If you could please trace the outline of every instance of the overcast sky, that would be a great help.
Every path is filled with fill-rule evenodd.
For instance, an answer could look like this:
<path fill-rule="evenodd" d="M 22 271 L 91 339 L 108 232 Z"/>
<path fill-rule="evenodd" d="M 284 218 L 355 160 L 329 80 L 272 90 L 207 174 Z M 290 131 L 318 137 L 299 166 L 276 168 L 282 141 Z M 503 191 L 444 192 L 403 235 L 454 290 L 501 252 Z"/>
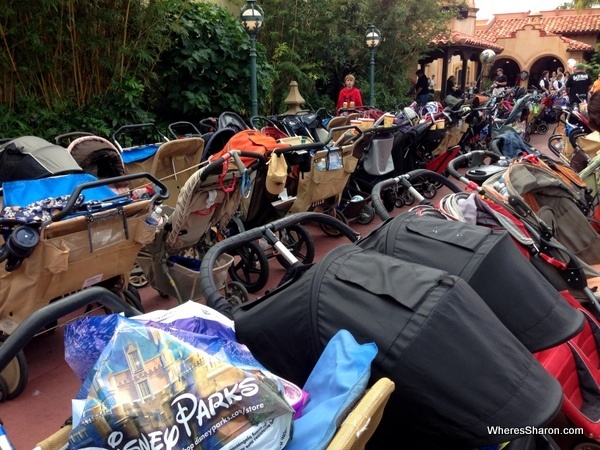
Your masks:
<path fill-rule="evenodd" d="M 521 12 L 534 10 L 538 10 L 542 11 L 547 10 L 552 10 L 566 2 L 563 0 L 481 0 L 475 0 L 475 6 L 480 9 L 477 13 L 477 19 L 488 19 L 492 17 L 494 13 Z"/>

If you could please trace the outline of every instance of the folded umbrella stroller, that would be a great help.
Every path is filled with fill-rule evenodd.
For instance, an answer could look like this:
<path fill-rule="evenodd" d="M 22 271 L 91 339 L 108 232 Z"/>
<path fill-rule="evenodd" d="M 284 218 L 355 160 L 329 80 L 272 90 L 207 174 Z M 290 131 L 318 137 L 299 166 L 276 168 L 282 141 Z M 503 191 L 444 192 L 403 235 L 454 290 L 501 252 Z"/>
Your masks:
<path fill-rule="evenodd" d="M 360 342 L 375 342 L 379 350 L 372 367 L 371 383 L 384 376 L 397 383 L 374 439 L 375 448 L 389 448 L 390 442 L 399 442 L 405 449 L 465 449 L 505 442 L 514 437 L 503 430 L 491 435 L 487 426 L 496 425 L 503 427 L 543 426 L 554 416 L 561 404 L 561 387 L 537 362 L 530 353 L 500 321 L 476 292 L 462 279 L 443 271 L 351 245 L 339 246 L 293 281 L 282 285 L 275 291 L 255 301 L 233 308 L 225 303 L 209 281 L 212 262 L 229 246 L 257 237 L 253 229 L 211 247 L 205 258 L 207 264 L 201 271 L 201 282 L 208 304 L 229 314 L 234 320 L 238 340 L 247 345 L 259 361 L 275 373 L 302 386 L 326 344 L 339 329 L 347 329 Z M 269 224 L 274 229 L 291 224 L 295 218 L 291 216 Z"/>

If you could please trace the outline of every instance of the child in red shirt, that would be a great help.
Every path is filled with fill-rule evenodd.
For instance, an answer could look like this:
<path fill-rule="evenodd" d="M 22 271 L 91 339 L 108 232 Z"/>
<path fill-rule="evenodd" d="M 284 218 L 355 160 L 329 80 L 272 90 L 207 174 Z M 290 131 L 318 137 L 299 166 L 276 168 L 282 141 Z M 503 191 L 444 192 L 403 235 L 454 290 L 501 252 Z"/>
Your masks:
<path fill-rule="evenodd" d="M 362 98 L 360 90 L 354 86 L 355 81 L 355 77 L 350 74 L 344 78 L 345 86 L 340 92 L 338 98 L 336 109 L 339 109 L 344 107 L 349 108 L 353 107 L 351 104 L 353 101 L 355 107 L 363 106 Z M 344 102 L 347 104 L 344 106 Z"/>

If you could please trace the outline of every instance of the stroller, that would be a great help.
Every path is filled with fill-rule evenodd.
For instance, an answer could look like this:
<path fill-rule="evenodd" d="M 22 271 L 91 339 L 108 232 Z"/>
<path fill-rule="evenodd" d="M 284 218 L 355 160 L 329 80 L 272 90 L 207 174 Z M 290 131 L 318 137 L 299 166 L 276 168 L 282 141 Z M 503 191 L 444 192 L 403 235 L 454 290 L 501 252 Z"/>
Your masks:
<path fill-rule="evenodd" d="M 586 194 L 585 186 L 576 186 L 572 180 L 562 176 L 541 158 L 534 155 L 530 155 L 512 163 L 504 174 L 500 173 L 495 175 L 483 184 L 489 192 L 497 192 L 493 187 L 496 182 L 504 183 L 508 195 L 512 197 L 514 202 L 519 202 L 526 205 L 552 230 L 558 241 L 574 252 L 576 256 L 586 263 L 592 265 L 600 264 L 600 238 L 591 225 L 587 217 L 590 211 L 590 206 Z"/>
<path fill-rule="evenodd" d="M 354 245 L 339 245 L 321 261 L 310 268 L 297 267 L 294 275 L 264 297 L 238 307 L 231 307 L 216 289 L 211 269 L 213 260 L 239 243 L 259 238 L 267 231 L 314 219 L 311 213 L 295 214 L 223 241 L 211 248 L 205 257 L 208 263 L 201 271 L 201 284 L 208 305 L 232 317 L 235 322 L 237 339 L 246 345 L 267 368 L 299 385 L 303 384 L 312 366 L 333 333 L 340 328 L 348 329 L 361 342 L 376 342 L 380 352 L 372 365 L 371 384 L 384 375 L 398 381 L 374 437 L 374 444 L 385 448 L 394 438 L 412 449 L 461 449 L 496 444 L 518 437 L 513 435 L 491 436 L 484 424 L 495 422 L 540 426 L 548 422 L 560 407 L 560 386 L 533 358 L 531 354 L 507 329 L 474 292 L 455 276 L 447 286 L 447 296 L 437 296 L 431 307 L 444 309 L 444 304 L 452 305 L 452 312 L 428 315 L 421 307 L 434 299 L 430 295 L 436 288 L 428 280 L 442 276 L 440 271 L 424 265 L 408 262 Z M 544 335 L 545 345 L 570 335 L 581 327 L 583 319 L 577 312 L 563 316 L 556 315 L 542 325 L 554 336 L 534 332 L 528 336 L 535 341 Z M 465 384 L 465 372 L 476 366 L 490 373 L 475 380 L 484 380 L 486 396 L 474 395 L 473 377 Z M 310 344 L 300 349 L 293 345 L 301 335 Z M 463 336 L 459 342 L 469 342 L 469 352 L 456 343 L 457 335 Z M 397 283 L 387 284 L 383 278 L 404 280 L 400 289 Z M 535 312 L 541 306 L 536 300 L 527 301 Z M 491 348 L 498 344 L 511 347 L 499 352 Z M 496 260 L 495 252 L 486 253 L 491 260 Z M 487 417 L 480 426 L 473 427 L 482 417 Z M 507 392 L 508 386 L 519 386 L 515 391 Z M 541 394 L 545 402 L 533 401 Z M 444 321 L 438 327 L 435 320 Z M 470 338 L 462 335 L 473 332 Z"/>
<path fill-rule="evenodd" d="M 4 243 L 0 250 L 0 295 L 0 332 L 10 335 L 33 314 L 51 303 L 60 303 L 61 296 L 95 285 L 103 285 L 119 295 L 122 303 L 129 303 L 141 310 L 141 304 L 137 290 L 128 285 L 129 274 L 139 250 L 154 237 L 154 229 L 145 222 L 155 204 L 159 203 L 168 196 L 168 189 L 155 178 L 143 173 L 102 180 L 98 180 L 87 173 L 46 177 L 41 179 L 7 182 L 3 183 L 3 207 L 0 219 L 0 231 Z M 128 194 L 117 195 L 108 185 L 115 183 L 123 183 L 146 177 L 156 185 L 157 193 L 148 199 L 136 201 Z M 12 380 L 7 380 L 9 388 L 6 398 L 14 398 L 25 388 L 27 374 L 22 357 L 19 363 L 13 363 Z M 36 333 L 51 322 L 40 323 Z"/>
<path fill-rule="evenodd" d="M 165 215 L 153 242 L 147 243 L 138 256 L 137 262 L 149 284 L 162 294 L 175 297 L 180 304 L 188 300 L 202 300 L 202 295 L 198 286 L 198 271 L 203 256 L 207 249 L 216 242 L 238 209 L 243 196 L 248 188 L 249 178 L 256 167 L 244 170 L 238 168 L 243 167 L 238 150 L 224 153 L 212 163 L 205 162 L 186 182 L 178 196 L 175 208 L 165 206 L 163 210 Z M 268 278 L 268 262 L 258 243 L 250 243 L 238 249 L 231 255 L 223 255 L 216 270 L 220 289 L 225 288 L 226 296 L 236 303 L 242 303 L 248 299 L 247 289 L 252 289 L 256 284 L 255 275 L 260 279 Z M 250 152 L 241 152 L 244 157 L 252 159 L 258 158 L 263 159 L 262 155 Z M 234 281 L 226 284 L 228 273 Z"/>
<path fill-rule="evenodd" d="M 445 173 L 448 161 L 460 151 L 460 147 L 456 146 L 446 147 L 446 144 L 451 144 L 452 123 L 455 116 L 449 107 L 437 116 L 430 114 L 428 121 L 414 125 L 408 120 L 403 120 L 390 128 L 376 127 L 366 132 L 367 137 L 371 137 L 365 149 L 363 158 L 356 173 L 352 178 L 352 185 L 357 187 L 361 190 L 371 192 L 373 186 L 384 179 L 399 175 L 418 168 L 428 168 L 437 173 Z M 390 189 L 385 192 L 384 203 L 389 212 L 394 208 L 412 204 L 414 199 L 405 193 Z M 438 184 L 424 176 L 423 178 L 415 182 L 415 186 L 426 198 L 432 198 L 436 195 Z M 445 125 L 447 119 L 451 124 L 447 129 Z"/>
<path fill-rule="evenodd" d="M 113 178 L 121 176 L 125 174 L 125 166 L 120 153 L 116 147 L 109 141 L 101 137 L 90 134 L 78 137 L 72 140 L 68 145 L 67 150 L 83 170 L 99 179 Z M 110 187 L 118 193 L 128 192 L 131 188 L 130 183 L 124 183 L 117 186 Z"/>
<path fill-rule="evenodd" d="M 166 204 L 173 207 L 179 192 L 186 181 L 197 168 L 202 158 L 204 146 L 204 140 L 199 137 L 192 137 L 170 141 L 158 130 L 154 124 L 136 124 L 122 126 L 114 132 L 111 139 L 120 152 L 125 166 L 125 173 L 132 173 L 147 172 L 159 179 L 168 187 L 172 194 Z M 139 182 L 135 187 L 142 187 Z M 151 139 L 150 143 L 146 140 Z"/>
<path fill-rule="evenodd" d="M 240 207 L 223 234 L 230 237 L 247 229 L 262 225 L 286 215 L 297 198 L 298 185 L 302 171 L 311 170 L 311 152 L 323 149 L 323 143 L 301 142 L 304 138 L 285 138 L 277 140 L 256 130 L 245 130 L 234 135 L 223 150 L 236 150 L 256 152 L 264 156 L 266 163 L 249 176 L 251 186 L 249 194 L 242 199 Z M 315 251 L 313 238 L 303 226 L 299 225 L 282 231 L 278 239 L 299 259 L 308 264 L 312 261 Z M 269 252 L 270 246 L 263 244 L 268 258 L 276 258 L 283 266 L 287 264 L 280 252 Z M 263 288 L 267 281 L 266 277 L 258 284 L 249 288 L 249 292 L 255 292 Z"/>
<path fill-rule="evenodd" d="M 452 186 L 453 193 L 445 196 L 435 210 L 428 206 L 415 210 L 416 214 L 426 217 L 434 216 L 436 220 L 450 220 L 468 223 L 497 230 L 507 230 L 516 245 L 532 264 L 560 293 L 562 298 L 561 307 L 569 305 L 583 314 L 585 320 L 582 328 L 566 341 L 540 351 L 534 351 L 534 355 L 544 368 L 560 382 L 563 392 L 562 412 L 571 424 L 582 429 L 582 433 L 587 439 L 579 439 L 578 443 L 586 442 L 589 446 L 590 439 L 600 439 L 600 431 L 595 413 L 598 399 L 600 358 L 599 348 L 593 336 L 600 330 L 600 326 L 593 313 L 598 311 L 597 303 L 592 292 L 586 286 L 587 296 L 597 306 L 591 311 L 584 307 L 569 291 L 585 286 L 585 275 L 575 256 L 559 246 L 555 245 L 537 233 L 529 234 L 530 227 L 522 221 L 522 217 L 514 214 L 500 202 L 494 200 L 481 188 L 475 193 L 461 192 L 457 187 Z M 374 203 L 379 206 L 378 211 L 383 211 L 382 219 L 386 219 L 385 211 L 378 196 L 379 186 L 374 191 Z M 562 260 L 565 255 L 570 258 L 564 265 L 554 263 Z M 569 273 L 566 279 L 567 285 L 563 282 L 561 272 Z M 404 245 L 402 253 L 412 251 Z M 536 215 L 532 211 L 528 211 L 527 216 Z M 513 267 L 511 269 L 521 273 L 520 269 Z M 454 164 L 454 160 L 451 165 L 454 176 Z M 463 230 L 461 242 L 465 242 Z"/>
<path fill-rule="evenodd" d="M 290 209 L 290 213 L 313 211 L 324 212 L 347 224 L 348 220 L 340 208 L 343 194 L 362 154 L 362 142 L 364 134 L 357 126 L 349 125 L 340 129 L 347 130 L 335 143 L 325 144 L 322 149 L 311 153 L 310 166 L 306 167 L 298 183 L 297 195 Z M 340 237 L 339 231 L 325 224 L 319 223 L 323 232 L 332 237 Z M 361 202 L 363 207 L 368 200 L 363 198 Z"/>

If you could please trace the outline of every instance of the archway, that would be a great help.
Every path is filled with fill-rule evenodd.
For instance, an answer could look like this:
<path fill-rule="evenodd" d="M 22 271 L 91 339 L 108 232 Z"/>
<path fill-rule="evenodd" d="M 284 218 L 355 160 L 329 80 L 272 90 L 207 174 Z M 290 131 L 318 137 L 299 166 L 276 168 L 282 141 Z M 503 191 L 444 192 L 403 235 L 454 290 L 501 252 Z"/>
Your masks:
<path fill-rule="evenodd" d="M 532 64 L 530 72 L 530 85 L 534 85 L 536 88 L 539 86 L 539 82 L 541 78 L 541 75 L 544 70 L 548 70 L 550 72 L 550 76 L 558 67 L 564 67 L 563 63 L 555 56 L 549 55 L 551 56 L 545 56 L 538 59 Z M 568 71 L 570 69 L 566 68 L 564 69 Z"/>
<path fill-rule="evenodd" d="M 508 82 L 508 86 L 514 86 L 521 71 L 521 69 L 517 63 L 517 62 L 512 59 L 508 58 L 497 58 L 494 64 L 492 73 L 492 77 L 495 78 L 495 73 L 498 68 L 502 68 L 505 76 L 506 75 Z"/>

